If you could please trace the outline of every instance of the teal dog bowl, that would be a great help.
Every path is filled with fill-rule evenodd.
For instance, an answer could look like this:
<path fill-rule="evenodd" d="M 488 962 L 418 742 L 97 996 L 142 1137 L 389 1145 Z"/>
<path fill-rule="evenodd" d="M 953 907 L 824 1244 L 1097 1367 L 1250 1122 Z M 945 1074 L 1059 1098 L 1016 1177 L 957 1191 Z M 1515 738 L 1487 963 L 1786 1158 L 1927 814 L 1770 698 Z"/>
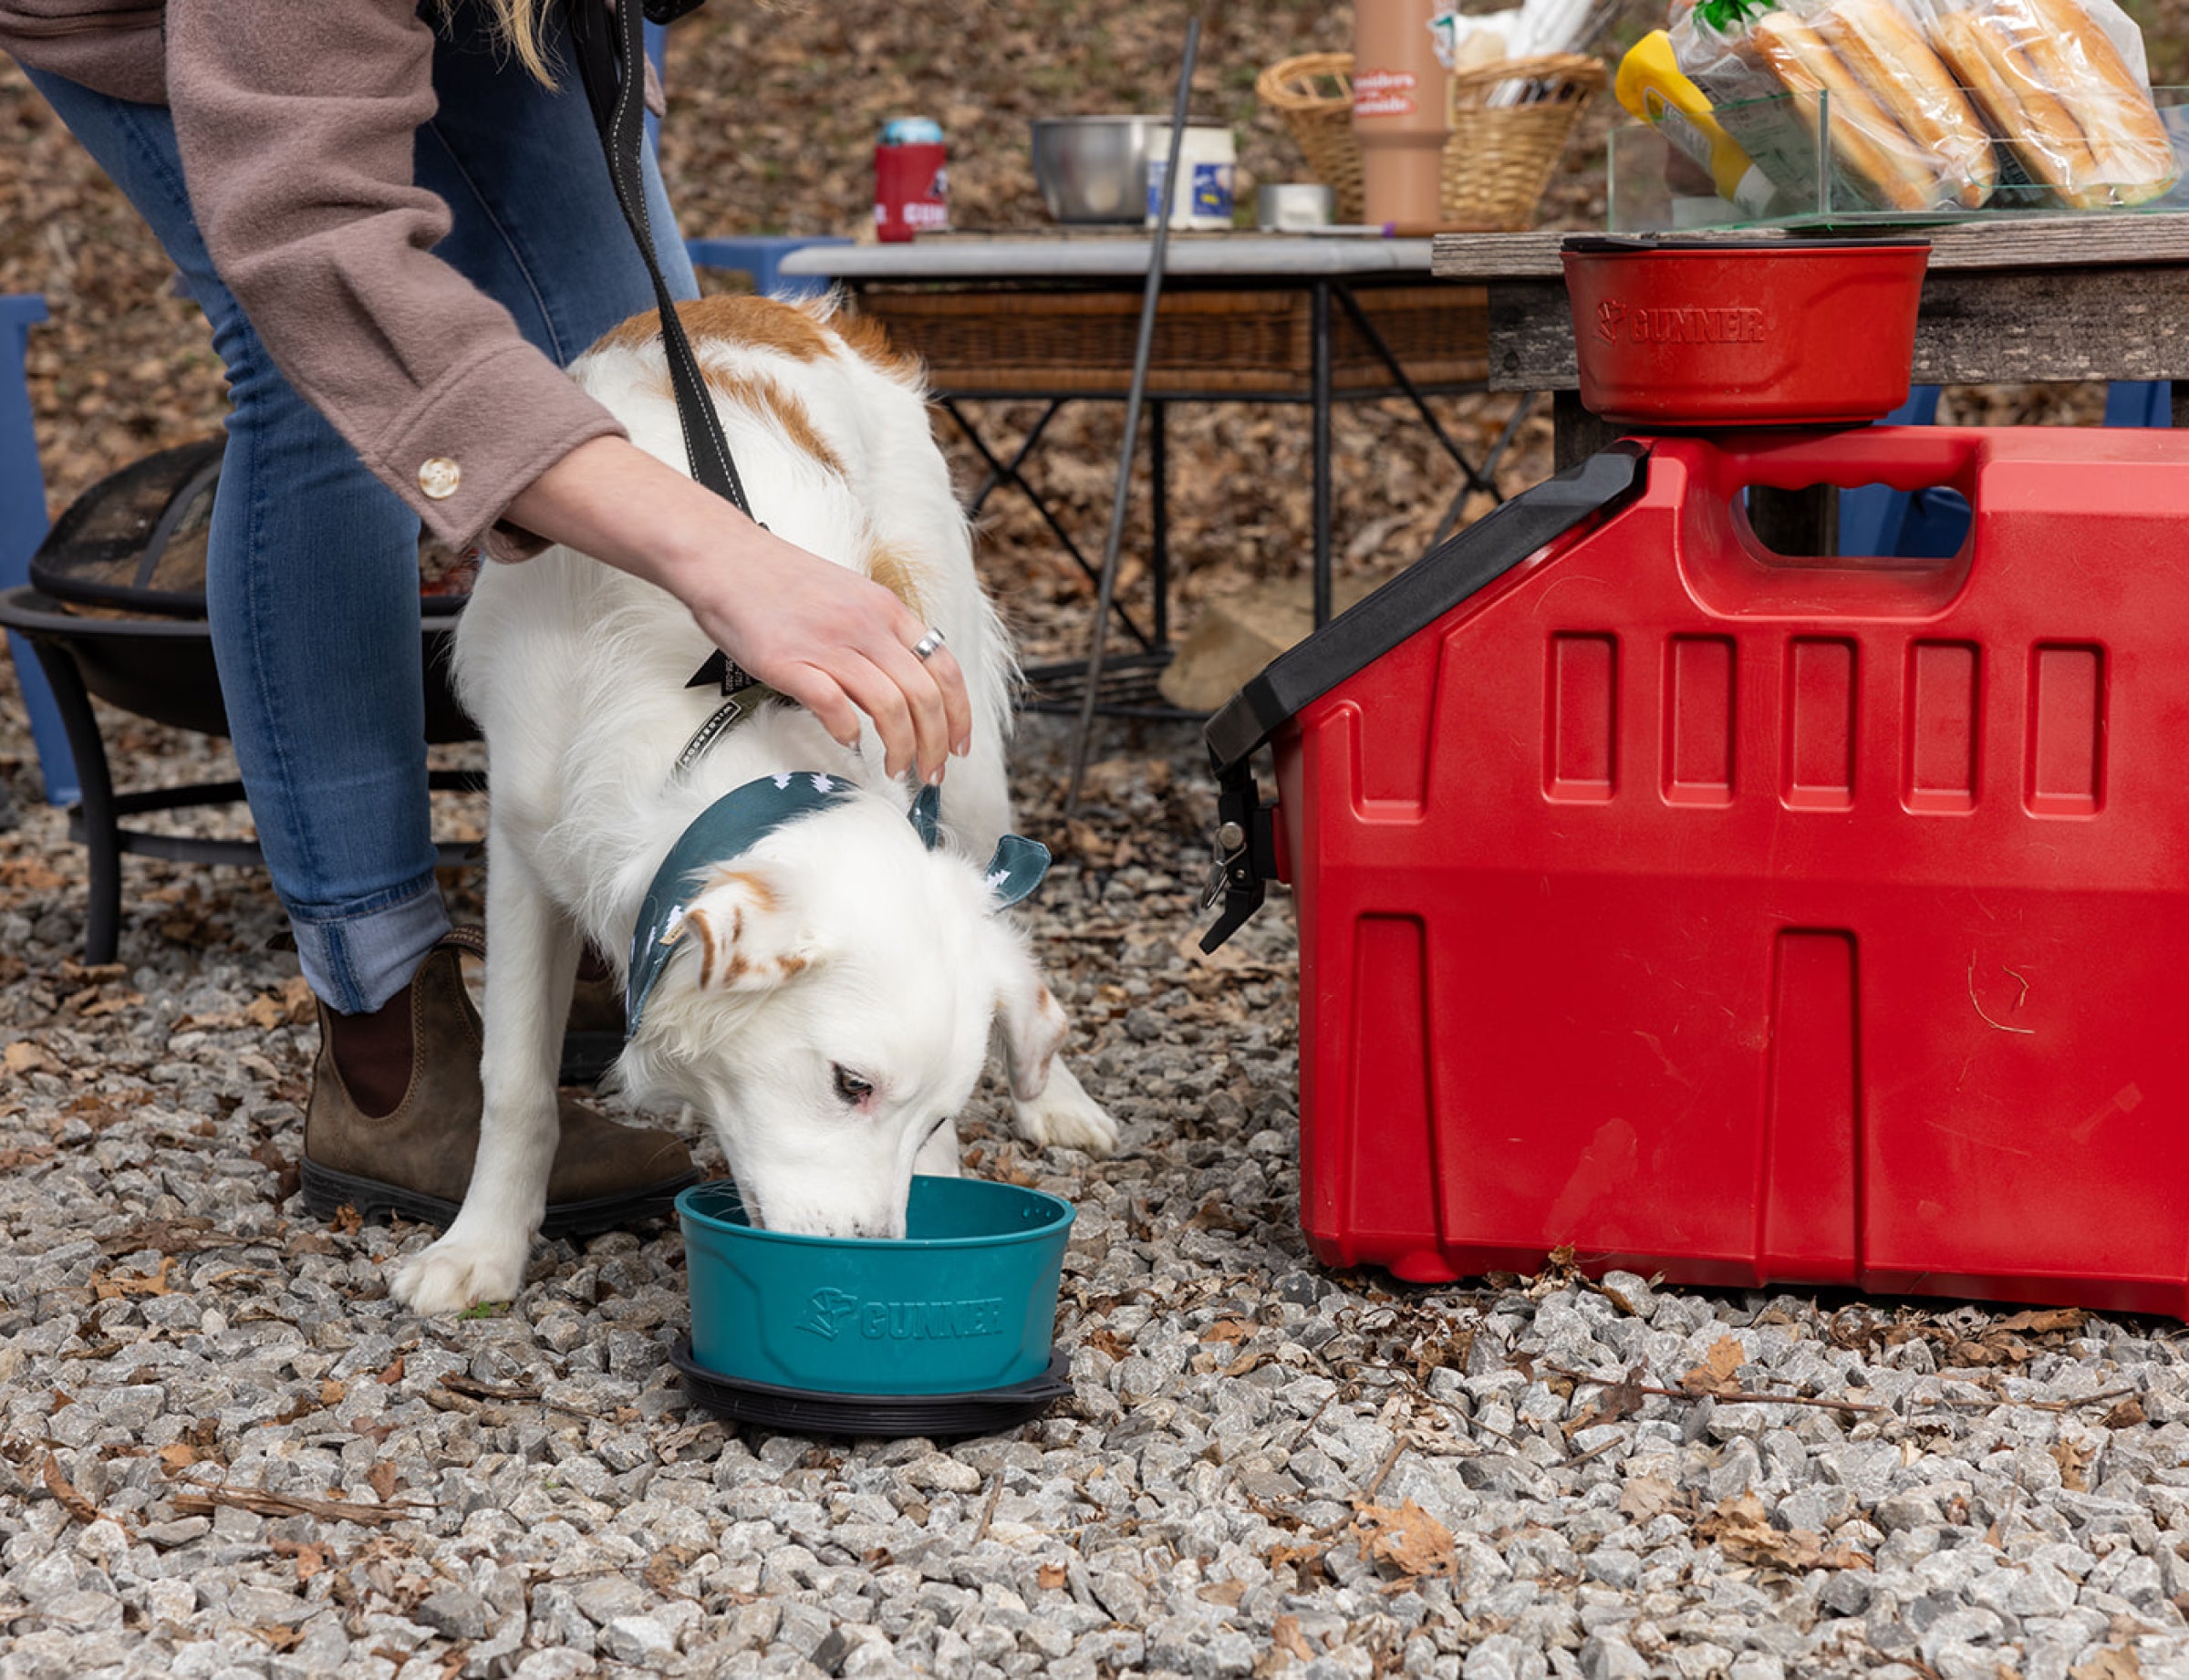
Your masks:
<path fill-rule="evenodd" d="M 1050 1370 L 1062 1262 L 1074 1209 L 1055 1196 L 1008 1184 L 967 1178 L 917 1177 L 911 1182 L 905 1239 L 825 1239 L 773 1231 L 751 1225 L 733 1183 L 721 1179 L 690 1187 L 676 1198 L 685 1240 L 691 1314 L 690 1364 L 715 1382 L 802 1396 L 966 1396 L 1038 1384 Z"/>

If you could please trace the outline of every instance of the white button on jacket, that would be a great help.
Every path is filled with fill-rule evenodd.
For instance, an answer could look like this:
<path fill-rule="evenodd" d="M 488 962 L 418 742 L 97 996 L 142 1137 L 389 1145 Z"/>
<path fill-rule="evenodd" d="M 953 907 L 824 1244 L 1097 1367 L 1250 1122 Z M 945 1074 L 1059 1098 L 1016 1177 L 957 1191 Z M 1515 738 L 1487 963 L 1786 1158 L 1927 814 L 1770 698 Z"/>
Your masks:
<path fill-rule="evenodd" d="M 435 500 L 445 500 L 456 493 L 461 482 L 461 470 L 455 460 L 443 456 L 436 456 L 426 461 L 420 466 L 417 475 L 419 484 L 425 495 Z"/>

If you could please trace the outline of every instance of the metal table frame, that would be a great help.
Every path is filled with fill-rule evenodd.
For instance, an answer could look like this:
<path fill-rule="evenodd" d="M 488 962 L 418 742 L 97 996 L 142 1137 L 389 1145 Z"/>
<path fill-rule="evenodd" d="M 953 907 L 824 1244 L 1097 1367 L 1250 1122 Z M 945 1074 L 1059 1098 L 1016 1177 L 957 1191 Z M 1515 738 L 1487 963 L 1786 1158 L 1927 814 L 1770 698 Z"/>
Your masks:
<path fill-rule="evenodd" d="M 1168 389 L 1148 393 L 1151 612 L 1145 626 L 1120 602 L 1113 602 L 1114 619 L 1138 651 L 1104 661 L 1119 692 L 1105 695 L 1100 710 L 1109 716 L 1177 719 L 1196 717 L 1149 696 L 1150 680 L 1169 657 L 1168 454 L 1164 413 L 1175 403 L 1242 403 L 1307 407 L 1312 413 L 1312 609 L 1318 627 L 1332 617 L 1333 414 L 1336 403 L 1402 399 L 1410 403 L 1462 479 L 1437 529 L 1439 540 L 1456 524 L 1468 497 L 1478 491 L 1501 500 L 1493 475 L 1530 408 L 1524 397 L 1479 466 L 1472 462 L 1429 403 L 1431 397 L 1472 394 L 1489 389 L 1484 380 L 1421 383 L 1413 379 L 1360 301 L 1360 290 L 1377 282 L 1426 278 L 1428 241 L 1302 239 L 1296 236 L 1223 235 L 1173 241 L 1167 259 L 1167 293 L 1194 288 L 1304 292 L 1309 299 L 1309 370 L 1306 392 Z M 829 278 L 847 285 L 1023 282 L 1043 286 L 1140 284 L 1152 242 L 1145 237 L 1108 235 L 924 242 L 903 247 L 865 246 L 801 252 L 783 260 L 783 274 Z M 971 518 L 1006 486 L 1026 497 L 1083 576 L 1095 583 L 1100 573 L 1026 472 L 1054 418 L 1073 402 L 1123 401 L 1124 392 L 956 387 L 944 368 L 931 377 L 929 392 L 980 457 L 987 475 L 965 503 Z M 1341 310 L 1389 376 L 1388 383 L 1340 390 L 1333 384 L 1333 330 Z M 1028 710 L 1077 710 L 1085 661 L 1029 667 Z M 968 404 L 1035 401 L 1044 406 L 1008 453 L 988 438 Z"/>

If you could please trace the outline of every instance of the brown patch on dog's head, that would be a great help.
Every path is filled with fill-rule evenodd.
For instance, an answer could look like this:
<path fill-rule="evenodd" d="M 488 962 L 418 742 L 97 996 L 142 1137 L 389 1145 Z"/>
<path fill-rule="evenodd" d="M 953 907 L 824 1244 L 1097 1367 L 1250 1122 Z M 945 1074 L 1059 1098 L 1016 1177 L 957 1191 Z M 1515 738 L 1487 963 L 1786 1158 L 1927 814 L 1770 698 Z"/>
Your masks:
<path fill-rule="evenodd" d="M 759 872 L 724 867 L 718 870 L 704 885 L 701 894 L 710 894 L 727 888 L 739 889 L 756 911 L 763 914 L 772 912 L 779 907 L 779 898 L 772 887 Z M 737 911 L 736 936 L 742 937 L 742 910 Z"/>
<path fill-rule="evenodd" d="M 717 952 L 712 928 L 705 916 L 687 918 L 688 922 L 696 928 L 701 943 L 702 956 L 699 985 L 703 990 L 711 982 Z"/>
<path fill-rule="evenodd" d="M 921 586 L 920 568 L 907 551 L 886 541 L 872 541 L 864 558 L 866 576 L 893 593 L 916 617 L 925 620 L 928 617 Z"/>
<path fill-rule="evenodd" d="M 827 333 L 808 312 L 781 300 L 742 295 L 725 295 L 681 302 L 677 310 L 689 336 L 696 341 L 716 339 L 777 352 L 799 360 L 814 360 L 828 355 L 831 347 Z M 610 348 L 639 349 L 659 334 L 659 311 L 645 311 L 610 329 L 593 347 L 596 350 Z"/>
<path fill-rule="evenodd" d="M 838 316 L 830 324 L 846 347 L 887 377 L 908 382 L 920 379 L 922 369 L 918 357 L 893 345 L 881 323 L 874 317 L 849 314 Z"/>

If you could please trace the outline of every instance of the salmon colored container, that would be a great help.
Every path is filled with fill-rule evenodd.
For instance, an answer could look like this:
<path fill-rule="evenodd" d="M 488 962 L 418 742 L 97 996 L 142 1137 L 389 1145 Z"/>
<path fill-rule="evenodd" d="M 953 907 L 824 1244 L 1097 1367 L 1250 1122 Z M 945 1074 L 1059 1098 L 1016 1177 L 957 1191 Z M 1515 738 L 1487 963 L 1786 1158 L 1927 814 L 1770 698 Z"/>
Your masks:
<path fill-rule="evenodd" d="M 1608 421 L 1639 427 L 1868 424 L 1898 408 L 1908 397 L 1916 316 L 1929 251 L 1928 241 L 1659 240 L 1597 236 L 1568 239 L 1561 252 L 1572 314 L 1582 405 Z"/>

